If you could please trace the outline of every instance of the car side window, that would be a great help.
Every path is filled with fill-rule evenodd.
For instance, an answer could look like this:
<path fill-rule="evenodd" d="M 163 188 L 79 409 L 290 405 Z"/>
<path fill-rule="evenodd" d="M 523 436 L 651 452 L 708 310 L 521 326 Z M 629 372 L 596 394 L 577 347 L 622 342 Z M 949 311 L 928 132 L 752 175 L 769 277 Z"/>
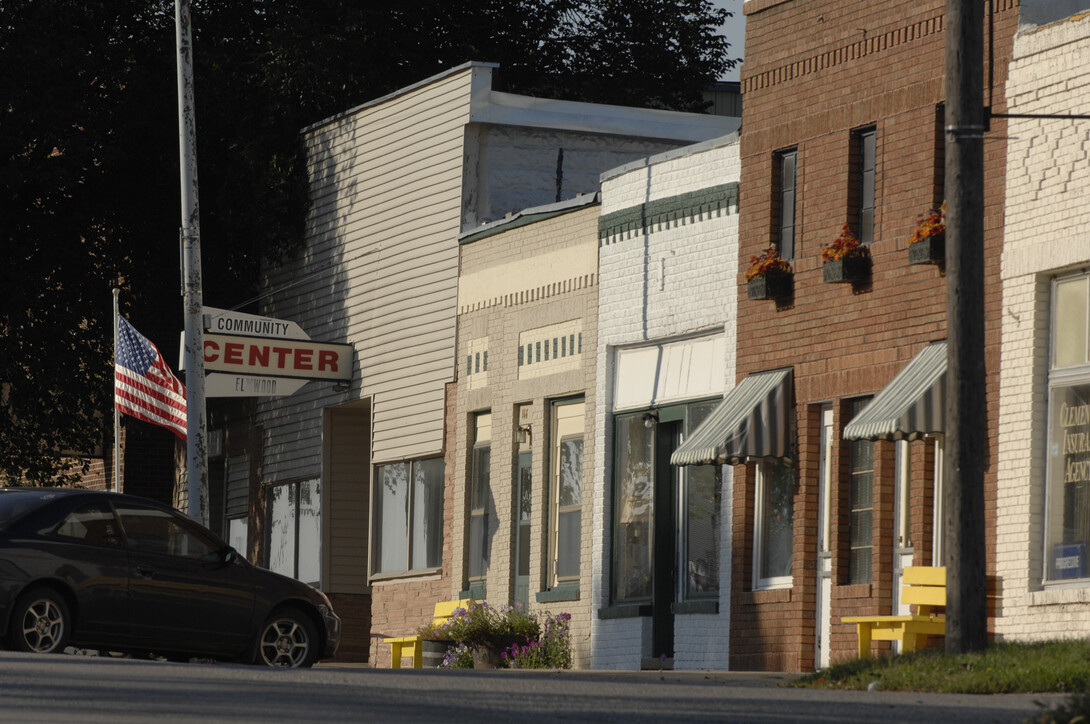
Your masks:
<path fill-rule="evenodd" d="M 122 542 L 114 515 L 109 505 L 105 503 L 92 503 L 71 512 L 57 528 L 54 532 L 56 536 L 73 539 L 88 543 L 115 546 L 119 546 Z"/>
<path fill-rule="evenodd" d="M 136 550 L 193 559 L 204 559 L 211 560 L 218 556 L 220 548 L 216 541 L 210 539 L 186 525 L 182 519 L 165 510 L 150 507 L 146 508 L 124 504 L 117 507 L 129 546 Z"/>

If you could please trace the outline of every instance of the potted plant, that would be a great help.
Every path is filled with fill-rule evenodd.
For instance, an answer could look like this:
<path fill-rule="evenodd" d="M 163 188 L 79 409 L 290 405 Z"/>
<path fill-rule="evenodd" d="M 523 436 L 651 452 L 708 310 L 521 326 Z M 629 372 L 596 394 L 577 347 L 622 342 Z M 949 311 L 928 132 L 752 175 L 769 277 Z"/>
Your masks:
<path fill-rule="evenodd" d="M 938 209 L 932 208 L 918 217 L 916 226 L 909 243 L 909 264 L 943 264 L 945 256 L 945 202 Z"/>
<path fill-rule="evenodd" d="M 423 668 L 435 668 L 440 666 L 454 642 L 445 630 L 446 620 L 434 620 L 418 628 L 417 634 L 420 638 L 422 664 Z"/>
<path fill-rule="evenodd" d="M 745 274 L 749 299 L 775 299 L 787 296 L 791 293 L 792 285 L 792 270 L 790 264 L 780 256 L 775 246 L 771 246 L 761 254 L 751 257 L 751 263 Z"/>
<path fill-rule="evenodd" d="M 855 283 L 867 277 L 870 270 L 869 248 L 861 243 L 851 231 L 849 225 L 845 224 L 842 228 L 840 235 L 830 244 L 823 246 L 821 253 L 823 261 L 823 278 L 826 283 Z"/>
<path fill-rule="evenodd" d="M 421 637 L 449 642 L 448 658 L 472 659 L 474 668 L 495 668 L 503 665 L 503 652 L 516 642 L 539 640 L 541 627 L 535 617 L 517 608 L 506 606 L 497 609 L 482 601 L 472 601 L 467 607 L 456 609 L 450 619 L 440 625 L 428 625 L 419 629 Z"/>

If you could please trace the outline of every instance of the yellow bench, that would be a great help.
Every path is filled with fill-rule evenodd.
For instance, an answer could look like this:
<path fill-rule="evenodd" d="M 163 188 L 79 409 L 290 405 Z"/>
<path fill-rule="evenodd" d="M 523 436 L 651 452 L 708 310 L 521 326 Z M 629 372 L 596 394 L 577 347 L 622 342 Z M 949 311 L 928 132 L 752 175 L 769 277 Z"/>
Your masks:
<path fill-rule="evenodd" d="M 421 637 L 417 635 L 398 637 L 384 638 L 384 642 L 391 645 L 391 668 L 401 668 L 402 658 L 406 656 L 411 656 L 413 660 L 413 668 L 422 668 L 422 654 Z M 463 600 L 442 601 L 435 604 L 433 615 L 433 624 L 441 624 L 450 619 L 458 608 L 467 608 L 473 599 L 461 599 Z"/>
<path fill-rule="evenodd" d="M 906 567 L 903 572 L 902 603 L 917 605 L 917 614 L 907 615 L 850 616 L 841 618 L 842 622 L 857 624 L 859 658 L 867 658 L 870 654 L 872 640 L 901 641 L 901 652 L 913 652 L 917 650 L 923 636 L 934 635 L 945 635 L 945 614 L 936 610 L 946 606 L 946 567 Z"/>

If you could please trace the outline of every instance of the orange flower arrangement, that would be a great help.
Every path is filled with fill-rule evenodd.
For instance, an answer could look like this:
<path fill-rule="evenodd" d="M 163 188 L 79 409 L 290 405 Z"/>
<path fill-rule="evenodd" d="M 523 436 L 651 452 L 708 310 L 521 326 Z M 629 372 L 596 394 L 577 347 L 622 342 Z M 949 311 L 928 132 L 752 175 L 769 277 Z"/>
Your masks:
<path fill-rule="evenodd" d="M 778 249 L 774 246 L 770 246 L 766 251 L 757 256 L 751 256 L 751 263 L 745 274 L 746 281 L 764 276 L 770 273 L 791 273 L 792 271 L 790 264 L 779 256 Z"/>
<path fill-rule="evenodd" d="M 910 245 L 944 233 L 945 229 L 945 201 L 938 209 L 932 208 L 925 213 L 920 215 L 910 241 Z"/>
<path fill-rule="evenodd" d="M 851 231 L 849 225 L 845 224 L 842 228 L 840 235 L 836 238 L 832 244 L 823 245 L 821 256 L 824 261 L 835 261 L 850 257 L 865 257 L 869 255 L 869 250 L 867 246 L 863 245 Z"/>

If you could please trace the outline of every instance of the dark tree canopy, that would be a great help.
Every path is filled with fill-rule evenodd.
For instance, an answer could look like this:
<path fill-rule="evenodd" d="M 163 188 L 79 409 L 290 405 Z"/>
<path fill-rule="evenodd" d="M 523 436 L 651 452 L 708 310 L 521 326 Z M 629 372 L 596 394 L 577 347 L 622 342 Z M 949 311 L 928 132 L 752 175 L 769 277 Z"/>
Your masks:
<path fill-rule="evenodd" d="M 120 286 L 122 311 L 175 365 L 182 315 L 180 294 L 177 87 L 174 4 L 165 0 L 0 0 L 0 239 L 6 252 L 0 275 L 0 483 L 63 481 L 63 453 L 88 454 L 107 441 L 112 415 L 112 287 Z M 500 63 L 496 84 L 511 92 L 555 98 L 693 111 L 703 109 L 702 91 L 732 65 L 727 40 L 715 33 L 727 14 L 704 0 L 429 0 L 395 3 L 335 0 L 192 0 L 204 300 L 211 306 L 234 307 L 252 294 L 261 262 L 282 260 L 301 244 L 308 200 L 301 127 L 473 59 Z"/>

